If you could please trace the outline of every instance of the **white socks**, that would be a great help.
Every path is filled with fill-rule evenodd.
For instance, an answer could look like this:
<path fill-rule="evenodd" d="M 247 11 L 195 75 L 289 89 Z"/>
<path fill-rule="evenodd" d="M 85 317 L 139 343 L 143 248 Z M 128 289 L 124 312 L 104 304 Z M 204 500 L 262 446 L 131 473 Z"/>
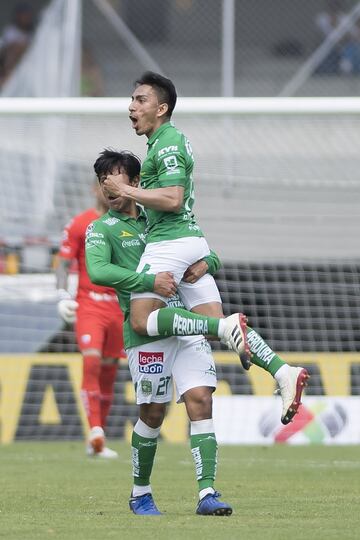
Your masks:
<path fill-rule="evenodd" d="M 159 309 L 152 311 L 148 317 L 147 322 L 147 332 L 148 336 L 157 336 L 159 335 L 158 328 L 158 315 Z"/>
<path fill-rule="evenodd" d="M 218 336 L 221 340 L 224 336 L 225 326 L 225 318 L 220 318 L 219 321 L 218 332 Z"/>
<path fill-rule="evenodd" d="M 286 365 L 281 366 L 275 374 L 274 376 L 275 380 L 279 383 L 279 385 L 286 381 L 288 377 L 290 367 L 288 364 L 284 364 Z"/>

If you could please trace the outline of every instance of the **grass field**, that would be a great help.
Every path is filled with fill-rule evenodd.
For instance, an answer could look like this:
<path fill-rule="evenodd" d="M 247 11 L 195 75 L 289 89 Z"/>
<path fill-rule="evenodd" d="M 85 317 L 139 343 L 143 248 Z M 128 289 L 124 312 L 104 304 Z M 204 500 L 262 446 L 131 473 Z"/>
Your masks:
<path fill-rule="evenodd" d="M 188 446 L 160 444 L 153 476 L 153 489 L 157 504 L 164 515 L 157 517 L 139 517 L 130 513 L 127 503 L 131 485 L 130 449 L 128 445 L 116 443 L 112 445 L 121 455 L 119 460 L 107 462 L 85 458 L 82 443 L 63 442 L 59 443 L 21 443 L 0 447 L 0 537 L 6 539 L 44 539 L 95 540 L 106 539 L 195 539 L 210 538 L 255 540 L 310 539 L 323 540 L 360 539 L 360 447 L 225 447 L 220 447 L 217 487 L 225 500 L 233 505 L 234 511 L 232 517 L 203 517 L 194 515 L 197 497 L 192 460 Z"/>

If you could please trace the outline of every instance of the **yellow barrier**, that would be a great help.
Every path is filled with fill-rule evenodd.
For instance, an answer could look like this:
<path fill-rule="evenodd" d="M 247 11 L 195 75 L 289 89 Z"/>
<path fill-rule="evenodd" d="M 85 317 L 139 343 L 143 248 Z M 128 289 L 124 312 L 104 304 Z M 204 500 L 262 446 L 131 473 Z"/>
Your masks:
<path fill-rule="evenodd" d="M 36 429 L 45 428 L 49 437 L 62 438 L 61 427 L 66 419 L 73 418 L 72 436 L 77 429 L 79 438 L 83 437 L 87 430 L 87 420 L 80 399 L 80 390 L 82 365 L 80 354 L 44 354 L 26 355 L 0 355 L 0 442 L 7 443 L 17 439 L 25 439 L 28 432 L 30 438 L 36 436 L 36 430 L 31 433 L 32 421 Z M 286 353 L 281 356 L 291 364 L 312 365 L 317 369 L 324 394 L 331 396 L 347 396 L 351 394 L 351 365 L 360 365 L 360 354 L 346 353 L 308 353 L 304 354 Z M 188 437 L 188 423 L 184 405 L 178 405 L 173 402 L 170 407 L 162 429 L 163 439 L 173 442 L 184 442 Z M 250 393 L 256 396 L 272 395 L 274 388 L 274 379 L 267 373 L 255 366 L 248 372 L 240 372 L 240 376 L 250 385 Z M 239 366 L 239 359 L 232 353 L 219 352 L 214 354 L 218 368 L 218 384 L 217 395 L 232 394 L 231 375 L 225 376 L 224 368 L 231 366 Z M 123 380 L 123 403 L 133 407 L 135 399 L 129 373 Z M 121 433 L 125 439 L 130 440 L 132 425 L 131 420 L 126 420 Z M 120 368 L 127 374 L 126 360 Z M 61 413 L 62 407 L 66 408 L 66 414 Z"/>

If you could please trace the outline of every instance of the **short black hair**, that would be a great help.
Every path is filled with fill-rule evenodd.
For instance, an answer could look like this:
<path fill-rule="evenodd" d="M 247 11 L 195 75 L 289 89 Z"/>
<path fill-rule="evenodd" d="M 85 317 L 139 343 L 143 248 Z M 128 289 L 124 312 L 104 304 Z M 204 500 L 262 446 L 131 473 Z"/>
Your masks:
<path fill-rule="evenodd" d="M 103 175 L 111 174 L 116 167 L 119 169 L 122 167 L 131 180 L 140 174 L 141 165 L 141 161 L 136 155 L 129 151 L 116 151 L 111 148 L 107 148 L 102 151 L 94 164 L 94 169 L 98 180 Z"/>
<path fill-rule="evenodd" d="M 146 71 L 140 78 L 135 81 L 135 87 L 142 85 L 148 85 L 153 87 L 158 96 L 160 103 L 165 103 L 168 105 L 168 109 L 167 116 L 170 118 L 175 107 L 177 99 L 177 93 L 173 82 L 169 79 L 157 73 L 150 71 Z"/>

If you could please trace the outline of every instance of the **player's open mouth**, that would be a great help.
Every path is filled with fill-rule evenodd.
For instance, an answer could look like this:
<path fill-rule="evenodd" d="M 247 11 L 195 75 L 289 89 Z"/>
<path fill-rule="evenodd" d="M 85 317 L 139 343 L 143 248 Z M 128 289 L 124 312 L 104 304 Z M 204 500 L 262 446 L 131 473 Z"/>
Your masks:
<path fill-rule="evenodd" d="M 130 115 L 129 117 L 132 124 L 132 127 L 135 128 L 136 128 L 137 124 L 138 121 L 136 117 Z"/>

